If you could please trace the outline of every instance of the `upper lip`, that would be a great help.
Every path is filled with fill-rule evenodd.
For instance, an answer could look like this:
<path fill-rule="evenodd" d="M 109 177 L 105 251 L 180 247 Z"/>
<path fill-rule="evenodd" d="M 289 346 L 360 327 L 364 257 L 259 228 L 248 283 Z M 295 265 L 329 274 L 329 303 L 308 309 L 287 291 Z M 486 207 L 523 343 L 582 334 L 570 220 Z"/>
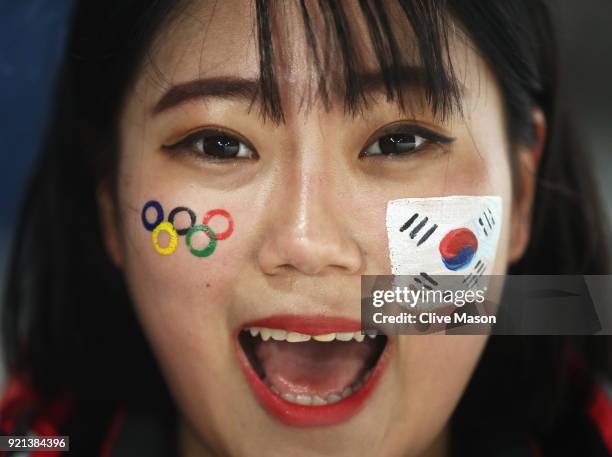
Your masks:
<path fill-rule="evenodd" d="M 359 320 L 340 316 L 314 315 L 278 314 L 246 322 L 240 326 L 240 330 L 251 327 L 265 327 L 269 328 L 282 329 L 293 332 L 311 335 L 321 335 L 336 332 L 357 332 L 361 330 L 361 324 Z"/>

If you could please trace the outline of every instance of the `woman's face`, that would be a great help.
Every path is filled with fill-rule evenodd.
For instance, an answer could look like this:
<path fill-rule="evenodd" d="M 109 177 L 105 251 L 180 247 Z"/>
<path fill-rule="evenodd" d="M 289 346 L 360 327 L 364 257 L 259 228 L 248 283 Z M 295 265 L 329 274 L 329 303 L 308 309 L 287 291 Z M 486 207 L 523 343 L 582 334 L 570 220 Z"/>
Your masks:
<path fill-rule="evenodd" d="M 462 195 L 499 195 L 503 202 L 503 222 L 494 273 L 504 273 L 510 258 L 522 249 L 513 213 L 512 186 L 500 91 L 485 64 L 460 40 L 452 39 L 451 53 L 462 88 L 463 114 L 442 122 L 424 105 L 422 88 L 411 87 L 406 98 L 410 114 L 400 111 L 374 83 L 369 106 L 355 117 L 344 112 L 342 99 L 333 99 L 329 110 L 312 94 L 316 83 L 306 49 L 299 11 L 288 5 L 275 32 L 284 42 L 275 68 L 285 117 L 279 124 L 263 119 L 249 95 L 259 74 L 255 13 L 250 1 L 218 1 L 214 8 L 193 4 L 162 29 L 127 99 L 121 120 L 121 149 L 118 187 L 119 221 L 106 234 L 111 255 L 123 271 L 139 317 L 183 417 L 182 443 L 186 451 L 235 456 L 334 455 L 412 456 L 443 445 L 443 429 L 470 376 L 485 343 L 486 336 L 390 336 L 379 360 L 377 340 L 286 342 L 251 337 L 245 327 L 264 327 L 313 335 L 359 331 L 361 275 L 391 274 L 385 216 L 389 199 Z M 207 224 L 219 236 L 213 254 L 202 256 L 191 254 L 183 234 L 172 255 L 161 255 L 153 246 L 151 233 L 144 228 L 140 212 L 147 201 L 156 199 L 163 208 L 165 221 L 173 207 L 189 207 L 200 225 L 209 210 L 224 209 L 233 221 L 233 232 L 223 240 L 230 223 L 226 214 L 211 215 Z M 370 365 L 377 365 L 376 379 L 339 401 L 345 388 L 360 383 Z M 194 251 L 213 243 L 205 232 L 196 230 L 189 239 Z M 183 210 L 174 217 L 175 230 L 190 226 L 189 214 Z M 365 65 L 376 71 L 376 58 L 364 41 Z M 412 147 L 400 150 L 389 137 L 411 138 Z M 160 231 L 157 238 L 162 251 L 170 244 L 168 232 Z M 155 221 L 155 210 L 149 210 L 145 219 Z M 265 382 L 251 368 L 256 364 Z M 252 362 L 244 351 L 255 354 Z"/>

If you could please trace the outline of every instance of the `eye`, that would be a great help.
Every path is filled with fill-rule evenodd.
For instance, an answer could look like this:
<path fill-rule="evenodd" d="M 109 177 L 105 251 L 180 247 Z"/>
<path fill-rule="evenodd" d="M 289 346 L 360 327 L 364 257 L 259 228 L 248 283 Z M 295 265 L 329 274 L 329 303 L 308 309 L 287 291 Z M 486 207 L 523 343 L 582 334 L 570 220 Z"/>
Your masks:
<path fill-rule="evenodd" d="M 246 142 L 241 140 L 235 135 L 225 132 L 217 130 L 200 130 L 189 135 L 176 143 L 169 145 L 164 145 L 163 148 L 169 150 L 186 150 L 206 159 L 218 160 L 239 159 L 245 159 L 257 157 L 254 151 Z"/>
<path fill-rule="evenodd" d="M 385 128 L 378 136 L 378 138 L 367 146 L 359 156 L 387 155 L 409 155 L 418 151 L 424 146 L 430 143 L 448 144 L 455 140 L 454 139 L 437 133 L 416 125 L 396 125 Z"/>
<path fill-rule="evenodd" d="M 385 155 L 410 153 L 415 150 L 428 140 L 418 135 L 392 134 L 380 138 L 374 142 L 364 151 L 366 155 L 372 155 L 381 154 Z"/>

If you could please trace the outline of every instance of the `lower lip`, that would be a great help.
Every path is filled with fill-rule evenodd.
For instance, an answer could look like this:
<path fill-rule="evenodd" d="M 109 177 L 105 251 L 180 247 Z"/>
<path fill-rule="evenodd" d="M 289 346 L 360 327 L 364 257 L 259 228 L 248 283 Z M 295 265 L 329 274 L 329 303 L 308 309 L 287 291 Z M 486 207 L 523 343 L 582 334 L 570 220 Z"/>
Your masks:
<path fill-rule="evenodd" d="M 285 424 L 296 427 L 303 427 L 324 426 L 337 424 L 347 420 L 356 415 L 374 391 L 389 362 L 389 356 L 390 340 L 388 339 L 385 347 L 379 359 L 370 376 L 360 389 L 344 399 L 332 404 L 311 406 L 307 405 L 301 405 L 289 402 L 273 392 L 260 378 L 254 370 L 236 337 L 237 351 L 241 366 L 259 402 L 266 411 Z"/>

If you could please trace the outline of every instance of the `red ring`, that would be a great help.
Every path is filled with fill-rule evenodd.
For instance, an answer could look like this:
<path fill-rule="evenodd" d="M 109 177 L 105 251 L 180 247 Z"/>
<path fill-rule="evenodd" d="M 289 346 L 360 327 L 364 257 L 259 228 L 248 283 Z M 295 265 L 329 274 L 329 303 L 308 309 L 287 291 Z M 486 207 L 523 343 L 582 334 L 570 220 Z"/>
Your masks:
<path fill-rule="evenodd" d="M 204 225 L 209 226 L 209 222 L 211 218 L 217 215 L 223 216 L 227 219 L 228 223 L 228 228 L 224 232 L 220 233 L 216 233 L 216 240 L 222 240 L 227 238 L 233 233 L 234 225 L 233 220 L 229 212 L 223 209 L 211 209 L 204 215 L 203 222 Z M 208 232 L 204 232 L 209 236 Z"/>

